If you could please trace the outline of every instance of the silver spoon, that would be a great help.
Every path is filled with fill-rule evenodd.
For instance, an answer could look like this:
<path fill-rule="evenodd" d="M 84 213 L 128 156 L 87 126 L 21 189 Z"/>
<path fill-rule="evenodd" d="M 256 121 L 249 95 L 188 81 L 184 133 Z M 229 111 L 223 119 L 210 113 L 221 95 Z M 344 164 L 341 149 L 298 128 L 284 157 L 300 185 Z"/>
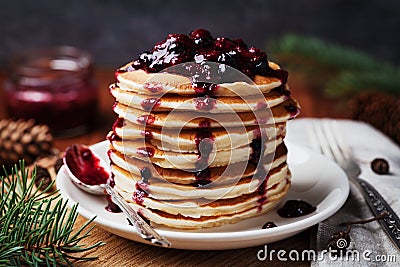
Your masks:
<path fill-rule="evenodd" d="M 106 163 L 99 157 L 94 154 L 89 148 L 82 145 L 73 145 L 68 147 L 63 158 L 64 164 L 68 174 L 68 176 L 75 185 L 86 192 L 97 195 L 105 195 L 107 193 L 111 195 L 112 199 L 119 207 L 127 217 L 129 221 L 136 229 L 139 235 L 144 239 L 151 242 L 151 243 L 165 247 L 171 247 L 171 243 L 164 237 L 158 234 L 153 227 L 152 227 L 140 216 L 136 212 L 132 207 L 128 205 L 121 195 L 112 187 L 109 184 L 105 183 L 97 185 L 89 185 L 85 183 L 74 174 L 70 165 L 83 162 L 82 157 L 77 153 L 80 148 L 84 148 L 92 154 L 92 156 L 99 160 L 99 164 L 109 176 L 108 167 Z M 71 152 L 75 154 L 72 158 L 70 156 Z"/>

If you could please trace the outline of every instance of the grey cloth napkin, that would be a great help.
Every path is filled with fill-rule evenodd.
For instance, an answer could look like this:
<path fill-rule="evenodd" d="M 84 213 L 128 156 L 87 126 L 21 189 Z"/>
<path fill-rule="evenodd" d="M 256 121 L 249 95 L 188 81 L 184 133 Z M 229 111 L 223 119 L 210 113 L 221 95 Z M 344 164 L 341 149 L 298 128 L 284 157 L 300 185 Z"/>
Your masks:
<path fill-rule="evenodd" d="M 351 191 L 345 204 L 336 214 L 319 224 L 315 243 L 315 249 L 319 258 L 311 262 L 313 266 L 400 266 L 400 253 L 387 236 L 378 222 L 373 222 L 361 225 L 353 225 L 350 233 L 351 241 L 348 249 L 353 253 L 339 259 L 331 258 L 323 251 L 327 249 L 327 244 L 332 234 L 347 229 L 338 225 L 347 221 L 357 221 L 374 217 L 357 187 L 351 184 Z M 360 177 L 372 184 L 391 206 L 396 213 L 400 216 L 400 148 L 386 136 L 371 126 L 365 123 L 347 120 L 337 120 L 343 141 L 352 149 L 354 155 L 360 164 L 362 172 Z M 310 129 L 311 123 L 321 123 L 321 119 L 296 119 L 288 123 L 287 136 L 288 141 L 303 145 L 316 151 L 315 141 L 310 140 L 308 129 Z M 384 158 L 389 161 L 390 175 L 380 175 L 373 173 L 369 163 L 376 158 Z"/>

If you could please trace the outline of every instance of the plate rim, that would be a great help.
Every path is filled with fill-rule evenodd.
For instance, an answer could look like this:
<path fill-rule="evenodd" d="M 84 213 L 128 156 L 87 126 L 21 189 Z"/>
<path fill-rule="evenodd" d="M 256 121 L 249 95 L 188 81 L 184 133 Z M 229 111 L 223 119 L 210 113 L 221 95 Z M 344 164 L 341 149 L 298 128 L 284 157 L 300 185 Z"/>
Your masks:
<path fill-rule="evenodd" d="M 303 219 L 273 228 L 265 229 L 253 229 L 237 231 L 215 232 L 187 232 L 183 229 L 179 229 L 169 228 L 168 230 L 160 229 L 155 230 L 170 240 L 178 240 L 183 242 L 194 241 L 204 243 L 208 243 L 217 239 L 218 242 L 237 241 L 245 241 L 263 239 L 269 238 L 281 235 L 288 234 L 288 231 L 297 233 L 306 229 L 328 218 L 333 215 L 343 206 L 347 199 L 350 191 L 350 185 L 347 177 L 341 168 L 337 164 L 323 156 L 301 145 L 286 141 L 284 143 L 288 146 L 289 156 L 290 158 L 290 147 L 296 147 L 307 152 L 329 164 L 334 166 L 340 174 L 340 182 L 346 182 L 340 188 L 343 192 L 342 197 L 339 202 L 335 202 L 337 205 L 330 205 L 327 209 L 321 210 L 317 213 L 308 216 Z M 96 216 L 94 222 L 107 231 L 116 234 L 107 229 L 114 229 L 121 232 L 137 234 L 134 228 L 128 224 L 124 225 L 117 224 L 116 226 L 110 225 L 110 220 L 100 216 L 78 204 L 77 212 L 82 216 L 88 220 Z M 71 198 L 70 194 L 66 193 L 66 188 L 62 186 L 63 182 L 57 182 L 63 174 L 67 175 L 63 165 L 56 177 L 56 186 L 60 193 L 62 198 L 68 200 L 68 205 L 71 206 L 79 202 Z M 98 147 L 106 146 L 107 139 L 90 146 L 91 149 L 98 149 Z M 293 230 L 293 224 L 297 226 Z M 332 190 L 325 198 L 333 192 Z"/>

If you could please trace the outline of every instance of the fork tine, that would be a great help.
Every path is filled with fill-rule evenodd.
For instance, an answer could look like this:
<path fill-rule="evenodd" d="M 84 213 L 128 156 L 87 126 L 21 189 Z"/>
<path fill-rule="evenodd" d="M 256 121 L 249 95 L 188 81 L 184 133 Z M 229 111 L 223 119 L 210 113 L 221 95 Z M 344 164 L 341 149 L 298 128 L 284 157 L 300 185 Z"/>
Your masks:
<path fill-rule="evenodd" d="M 317 141 L 323 154 L 332 159 L 335 160 L 334 154 L 333 154 L 331 150 L 328 142 L 324 133 L 324 131 L 320 124 L 321 123 L 314 122 L 313 125 L 315 136 L 315 137 Z"/>
<path fill-rule="evenodd" d="M 313 150 L 318 151 L 322 154 L 324 154 L 324 151 L 323 151 L 318 138 L 316 134 L 315 126 L 314 124 L 316 123 L 312 123 L 308 125 L 307 129 L 310 143 L 313 149 Z"/>
<path fill-rule="evenodd" d="M 325 136 L 327 140 L 331 151 L 335 158 L 336 162 L 341 162 L 345 160 L 345 156 L 342 152 L 342 150 L 338 142 L 337 136 L 340 132 L 335 132 L 333 128 L 333 122 L 330 120 L 326 120 L 322 122 L 322 127 L 324 131 Z"/>
<path fill-rule="evenodd" d="M 349 159 L 351 157 L 351 153 L 349 148 L 344 142 L 336 120 L 335 119 L 332 123 L 332 130 L 336 138 L 337 144 L 342 154 L 345 159 Z"/>

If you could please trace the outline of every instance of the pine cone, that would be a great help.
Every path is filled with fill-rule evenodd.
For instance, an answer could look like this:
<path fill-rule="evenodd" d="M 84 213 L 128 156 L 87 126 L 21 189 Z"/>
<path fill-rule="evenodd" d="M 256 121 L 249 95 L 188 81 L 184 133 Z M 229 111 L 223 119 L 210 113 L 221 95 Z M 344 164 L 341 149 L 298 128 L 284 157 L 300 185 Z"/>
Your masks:
<path fill-rule="evenodd" d="M 15 121 L 11 120 L 0 120 L 0 166 L 4 164 L 7 168 L 18 162 L 18 160 L 24 159 L 27 165 L 32 164 L 37 157 L 51 154 L 52 144 L 53 138 L 49 131 L 48 125 L 35 125 L 34 120 L 19 120 Z"/>
<path fill-rule="evenodd" d="M 387 94 L 380 92 L 364 92 L 354 97 L 351 103 L 351 113 L 350 118 L 367 122 L 383 132 L 398 144 L 400 144 L 400 99 L 398 96 Z"/>

